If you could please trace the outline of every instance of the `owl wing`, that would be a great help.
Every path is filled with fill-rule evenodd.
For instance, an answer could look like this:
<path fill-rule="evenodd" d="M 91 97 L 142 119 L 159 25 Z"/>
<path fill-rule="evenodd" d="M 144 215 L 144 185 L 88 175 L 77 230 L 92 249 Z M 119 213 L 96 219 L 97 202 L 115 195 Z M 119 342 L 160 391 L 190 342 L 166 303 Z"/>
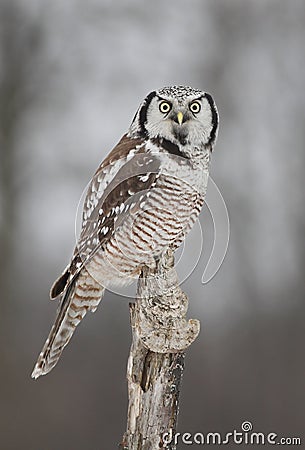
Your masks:
<path fill-rule="evenodd" d="M 101 164 L 94 175 L 89 185 L 84 204 L 82 230 L 71 261 L 63 273 L 52 286 L 50 296 L 54 298 L 61 294 L 77 277 L 96 252 L 102 249 L 110 238 L 132 203 L 135 208 L 142 200 L 142 193 L 152 188 L 158 176 L 160 161 L 145 149 L 145 141 L 141 139 L 132 139 L 125 134 L 117 145 Z"/>
<path fill-rule="evenodd" d="M 159 161 L 156 157 L 148 153 L 145 148 L 145 141 L 132 139 L 125 136 L 101 165 L 95 174 L 90 184 L 85 201 L 82 230 L 71 263 L 63 274 L 55 283 L 51 291 L 51 298 L 62 294 L 55 321 L 36 363 L 32 375 L 34 379 L 49 372 L 57 363 L 63 350 L 70 340 L 77 326 L 85 316 L 88 310 L 94 312 L 100 301 L 104 291 L 104 287 L 98 284 L 90 275 L 86 269 L 86 265 L 98 250 L 103 252 L 103 248 L 113 234 L 121 218 L 124 223 L 124 213 L 132 207 L 133 211 L 142 204 L 142 192 L 148 190 L 153 187 L 158 174 Z"/>

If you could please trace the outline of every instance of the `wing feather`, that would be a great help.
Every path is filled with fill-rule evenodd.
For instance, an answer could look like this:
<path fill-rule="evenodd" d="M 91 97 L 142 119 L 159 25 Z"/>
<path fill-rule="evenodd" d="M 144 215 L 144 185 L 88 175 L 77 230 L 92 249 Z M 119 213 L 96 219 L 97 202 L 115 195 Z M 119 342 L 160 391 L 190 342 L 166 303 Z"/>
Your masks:
<path fill-rule="evenodd" d="M 146 151 L 144 139 L 132 139 L 125 134 L 117 145 L 101 164 L 95 173 L 89 185 L 84 203 L 83 221 L 81 233 L 70 264 L 64 273 L 55 282 L 51 290 L 51 298 L 56 297 L 75 280 L 81 271 L 97 251 L 101 250 L 110 238 L 115 230 L 115 222 L 120 223 L 131 203 L 136 204 L 140 202 L 142 192 L 146 192 L 153 187 L 158 176 L 160 162 L 157 157 Z"/>

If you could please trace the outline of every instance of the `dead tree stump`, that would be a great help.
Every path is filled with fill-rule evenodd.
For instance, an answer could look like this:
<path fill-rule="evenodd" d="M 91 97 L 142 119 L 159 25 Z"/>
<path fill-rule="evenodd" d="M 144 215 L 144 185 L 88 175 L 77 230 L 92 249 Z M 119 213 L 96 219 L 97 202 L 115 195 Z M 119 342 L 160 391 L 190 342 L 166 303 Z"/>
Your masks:
<path fill-rule="evenodd" d="M 187 311 L 188 303 L 187 297 L 180 288 L 178 278 L 174 266 L 174 254 L 169 250 L 158 262 L 154 269 L 145 268 L 139 278 L 136 302 L 130 304 L 130 312 L 132 331 L 132 343 L 129 356 L 127 372 L 129 404 L 128 408 L 127 427 L 120 448 L 126 450 L 156 450 L 161 448 L 175 449 L 174 443 L 163 437 L 165 432 L 167 436 L 174 435 L 176 429 L 181 381 L 183 373 L 185 351 L 197 337 L 200 329 L 200 324 L 198 320 L 186 320 L 185 316 Z"/>

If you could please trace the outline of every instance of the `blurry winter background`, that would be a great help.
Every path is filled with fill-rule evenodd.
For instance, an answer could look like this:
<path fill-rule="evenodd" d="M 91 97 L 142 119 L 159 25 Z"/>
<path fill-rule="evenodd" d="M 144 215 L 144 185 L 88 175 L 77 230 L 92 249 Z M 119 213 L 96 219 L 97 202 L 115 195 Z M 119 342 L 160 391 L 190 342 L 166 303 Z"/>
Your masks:
<path fill-rule="evenodd" d="M 7 450 L 91 450 L 117 448 L 125 429 L 127 401 L 125 375 L 130 342 L 128 299 L 108 293 L 95 315 L 89 315 L 79 328 L 55 370 L 36 382 L 30 379 L 30 372 L 55 315 L 56 303 L 47 300 L 50 285 L 67 263 L 74 245 L 74 220 L 79 198 L 96 167 L 126 130 L 140 101 L 151 90 L 170 84 L 187 84 L 212 93 L 218 105 L 221 121 L 219 137 L 212 163 L 212 176 L 222 193 L 230 215 L 231 238 L 227 256 L 218 274 L 206 285 L 201 285 L 202 267 L 201 262 L 183 285 L 190 298 L 189 316 L 201 319 L 202 332 L 187 354 L 178 428 L 180 432 L 233 431 L 245 420 L 251 420 L 255 431 L 276 432 L 280 436 L 301 436 L 304 429 L 305 395 L 304 325 L 305 213 L 304 208 L 305 130 L 304 126 L 305 42 L 305 3 L 301 0 L 261 0 L 169 1 L 52 0 L 0 0 L 0 279 L 1 283 L 0 324 L 0 448 Z M 200 221 L 205 226 L 204 211 Z"/>

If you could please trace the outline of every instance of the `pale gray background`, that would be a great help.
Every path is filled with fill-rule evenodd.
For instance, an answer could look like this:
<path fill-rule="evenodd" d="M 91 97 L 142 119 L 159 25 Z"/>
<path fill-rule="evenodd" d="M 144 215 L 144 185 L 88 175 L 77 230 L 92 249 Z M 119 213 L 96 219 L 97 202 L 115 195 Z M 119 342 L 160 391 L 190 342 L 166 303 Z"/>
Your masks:
<path fill-rule="evenodd" d="M 130 339 L 128 300 L 108 293 L 96 314 L 88 317 L 80 327 L 57 367 L 51 374 L 35 382 L 30 379 L 30 372 L 54 317 L 56 304 L 48 301 L 48 288 L 67 263 L 74 245 L 74 220 L 79 198 L 96 167 L 126 130 L 140 101 L 151 90 L 170 84 L 187 84 L 210 92 L 216 98 L 221 120 L 220 133 L 212 164 L 212 177 L 220 189 L 228 207 L 231 224 L 231 238 L 227 257 L 217 276 L 205 287 L 201 283 L 203 261 L 183 286 L 190 297 L 189 316 L 201 319 L 202 333 L 187 354 L 178 428 L 180 432 L 230 431 L 246 420 L 253 421 L 254 431 L 275 432 L 282 436 L 300 436 L 304 429 L 304 266 L 304 162 L 305 3 L 301 0 L 238 1 L 168 0 L 143 1 L 71 0 L 0 0 L 0 209 L 1 265 L 0 343 L 1 361 L 0 384 L 0 447 L 6 450 L 91 450 L 116 448 L 124 431 L 127 404 L 125 374 Z M 209 214 L 202 213 L 201 225 L 210 224 Z"/>

